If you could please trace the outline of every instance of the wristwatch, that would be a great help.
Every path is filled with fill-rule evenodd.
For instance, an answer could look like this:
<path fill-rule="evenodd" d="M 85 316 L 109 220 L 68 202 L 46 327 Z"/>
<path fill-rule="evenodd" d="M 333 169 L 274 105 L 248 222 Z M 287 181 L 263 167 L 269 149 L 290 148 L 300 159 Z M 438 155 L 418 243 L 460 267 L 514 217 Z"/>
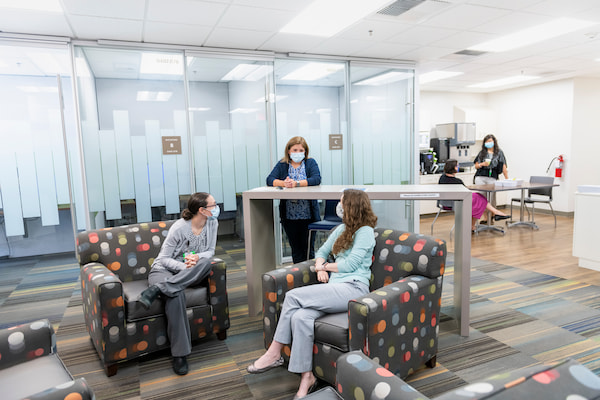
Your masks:
<path fill-rule="evenodd" d="M 322 265 L 322 271 L 326 271 L 325 268 L 326 265 L 328 265 L 328 262 L 324 262 Z"/>
<path fill-rule="evenodd" d="M 296 187 L 299 187 L 300 185 L 300 181 L 298 180 L 296 180 Z"/>

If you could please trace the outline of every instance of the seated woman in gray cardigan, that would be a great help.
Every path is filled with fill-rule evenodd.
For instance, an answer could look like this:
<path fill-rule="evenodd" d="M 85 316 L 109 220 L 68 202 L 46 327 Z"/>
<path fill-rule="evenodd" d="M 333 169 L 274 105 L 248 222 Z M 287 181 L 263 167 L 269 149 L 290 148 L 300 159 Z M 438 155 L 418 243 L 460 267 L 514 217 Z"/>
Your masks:
<path fill-rule="evenodd" d="M 175 222 L 169 230 L 160 252 L 152 265 L 148 278 L 149 288 L 143 291 L 139 301 L 145 306 L 149 308 L 159 295 L 163 295 L 165 302 L 165 312 L 168 322 L 168 328 L 167 332 L 171 346 L 174 372 L 179 375 L 184 375 L 188 373 L 188 366 L 186 356 L 191 353 L 191 336 L 186 311 L 186 300 L 183 290 L 188 287 L 201 282 L 208 277 L 211 271 L 211 259 L 214 255 L 218 228 L 218 223 L 217 219 L 220 209 L 213 196 L 207 193 L 199 192 L 192 195 L 188 202 L 187 208 L 181 214 L 182 218 Z"/>

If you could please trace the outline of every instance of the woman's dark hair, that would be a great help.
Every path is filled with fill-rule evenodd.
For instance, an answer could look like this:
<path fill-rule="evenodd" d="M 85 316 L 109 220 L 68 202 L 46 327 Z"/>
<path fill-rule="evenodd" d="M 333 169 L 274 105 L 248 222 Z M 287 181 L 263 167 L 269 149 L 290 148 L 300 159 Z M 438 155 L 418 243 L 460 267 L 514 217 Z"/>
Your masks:
<path fill-rule="evenodd" d="M 458 164 L 457 160 L 453 159 L 447 159 L 444 166 L 444 173 L 447 174 L 455 174 L 456 172 L 456 170 L 455 169 Z"/>
<path fill-rule="evenodd" d="M 344 211 L 343 216 L 343 222 L 345 225 L 345 230 L 336 240 L 333 246 L 332 252 L 336 255 L 345 250 L 351 248 L 353 242 L 353 238 L 356 231 L 363 226 L 368 226 L 375 227 L 377 221 L 377 217 L 373 212 L 370 200 L 367 194 L 363 190 L 348 189 L 343 192 L 342 205 Z"/>
<path fill-rule="evenodd" d="M 492 139 L 494 143 L 493 151 L 494 155 L 498 155 L 499 148 L 498 143 L 496 138 L 493 134 L 489 134 L 484 137 L 484 138 L 482 142 L 482 149 L 479 154 L 480 154 L 480 159 L 484 159 L 487 154 L 488 150 L 485 146 L 486 141 L 490 139 Z"/>
<path fill-rule="evenodd" d="M 184 220 L 190 220 L 193 216 L 197 214 L 200 208 L 205 208 L 208 204 L 207 199 L 210 194 L 203 192 L 199 192 L 192 194 L 188 202 L 187 207 L 182 211 L 181 216 Z"/>

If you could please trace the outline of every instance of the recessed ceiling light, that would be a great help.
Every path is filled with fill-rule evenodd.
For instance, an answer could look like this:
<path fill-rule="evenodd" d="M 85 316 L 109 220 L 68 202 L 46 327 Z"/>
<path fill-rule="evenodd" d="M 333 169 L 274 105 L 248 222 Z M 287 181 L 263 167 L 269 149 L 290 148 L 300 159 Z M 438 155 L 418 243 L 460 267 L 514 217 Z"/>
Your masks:
<path fill-rule="evenodd" d="M 269 73 L 271 72 L 272 68 L 271 66 L 256 64 L 239 64 L 220 79 L 223 81 L 230 81 L 234 80 L 249 81 L 256 81 L 265 77 Z"/>
<path fill-rule="evenodd" d="M 532 80 L 539 78 L 538 76 L 516 75 L 516 76 L 504 78 L 496 80 L 481 83 L 467 86 L 473 88 L 488 88 L 508 85 L 510 84 L 522 82 Z"/>
<path fill-rule="evenodd" d="M 414 75 L 411 73 L 395 71 L 391 71 L 376 76 L 359 81 L 354 83 L 356 85 L 361 85 L 378 86 L 391 83 L 398 81 L 412 78 Z"/>
<path fill-rule="evenodd" d="M 441 71 L 433 71 L 426 73 L 419 75 L 419 82 L 421 85 L 440 80 L 449 78 L 463 74 L 463 72 Z"/>
<path fill-rule="evenodd" d="M 173 93 L 164 91 L 138 91 L 136 97 L 136 101 L 151 101 L 164 102 L 168 101 L 171 97 Z"/>
<path fill-rule="evenodd" d="M 344 69 L 344 64 L 338 63 L 321 63 L 316 62 L 312 63 L 309 63 L 303 66 L 281 78 L 283 80 L 311 81 L 319 79 L 336 72 Z"/>
<path fill-rule="evenodd" d="M 568 18 L 559 18 L 543 24 L 535 26 L 489 41 L 467 48 L 470 50 L 498 52 L 506 51 L 529 45 L 553 38 L 565 34 L 589 27 L 598 24 L 594 22 Z"/>
<path fill-rule="evenodd" d="M 315 0 L 311 4 L 280 30 L 279 32 L 317 36 L 330 37 L 363 18 L 394 2 L 389 0 Z"/>
<path fill-rule="evenodd" d="M 178 54 L 158 53 L 142 53 L 142 58 L 140 66 L 140 74 L 153 74 L 176 75 L 183 75 L 183 56 Z"/>
<path fill-rule="evenodd" d="M 11 0 L 0 0 L 0 8 L 7 8 L 27 10 L 41 11 L 50 12 L 63 13 L 63 10 L 59 0 L 17 0 L 19 1 Z"/>

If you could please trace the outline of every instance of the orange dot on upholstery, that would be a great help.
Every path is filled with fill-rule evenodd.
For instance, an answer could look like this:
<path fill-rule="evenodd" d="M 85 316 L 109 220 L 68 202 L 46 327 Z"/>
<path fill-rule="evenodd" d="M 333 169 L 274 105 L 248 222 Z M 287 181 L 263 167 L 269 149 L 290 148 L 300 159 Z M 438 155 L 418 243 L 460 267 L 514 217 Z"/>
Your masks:
<path fill-rule="evenodd" d="M 268 292 L 267 295 L 267 297 L 269 301 L 275 303 L 277 299 L 277 295 L 276 292 Z"/>
<path fill-rule="evenodd" d="M 120 307 L 122 307 L 124 303 L 123 300 L 122 296 L 119 296 L 116 300 L 116 305 Z"/>
<path fill-rule="evenodd" d="M 82 400 L 83 397 L 82 396 L 80 393 L 73 392 L 68 394 L 64 397 L 64 400 Z"/>
<path fill-rule="evenodd" d="M 386 322 L 385 320 L 381 320 L 378 324 L 377 329 L 379 333 L 383 333 L 385 331 L 386 327 Z"/>
<path fill-rule="evenodd" d="M 148 345 L 149 344 L 145 341 L 142 341 L 138 343 L 137 346 L 138 351 L 143 351 L 147 349 Z"/>
<path fill-rule="evenodd" d="M 379 376 L 386 377 L 391 377 L 395 375 L 392 372 L 385 368 L 378 368 L 377 367 L 376 372 Z"/>
<path fill-rule="evenodd" d="M 393 281 L 391 277 L 390 276 L 386 276 L 384 280 L 384 286 L 386 286 L 392 283 Z"/>
<path fill-rule="evenodd" d="M 424 309 L 421 309 L 420 318 L 420 322 L 423 323 L 425 321 L 426 317 L 426 313 Z"/>
<path fill-rule="evenodd" d="M 294 279 L 294 276 L 291 274 L 287 274 L 286 277 L 286 281 L 289 283 L 293 283 Z"/>
<path fill-rule="evenodd" d="M 445 266 L 443 263 L 440 267 L 440 275 L 443 275 L 445 270 Z"/>
<path fill-rule="evenodd" d="M 113 271 L 117 271 L 121 268 L 121 264 L 117 261 L 114 262 L 109 264 L 109 269 Z"/>
<path fill-rule="evenodd" d="M 404 241 L 411 235 L 408 233 L 403 233 L 399 238 L 400 241 Z"/>
<path fill-rule="evenodd" d="M 285 355 L 286 354 L 289 357 L 291 353 L 291 347 L 289 346 L 284 346 L 283 350 Z"/>
<path fill-rule="evenodd" d="M 216 282 L 212 281 L 211 282 L 209 286 L 210 286 L 210 293 L 215 293 L 217 290 Z"/>
<path fill-rule="evenodd" d="M 89 242 L 92 243 L 97 243 L 99 241 L 99 237 L 98 237 L 97 233 L 90 233 L 89 236 Z"/>
<path fill-rule="evenodd" d="M 118 354 L 118 358 L 123 359 L 125 359 L 127 356 L 127 349 L 122 349 Z"/>
<path fill-rule="evenodd" d="M 166 223 L 162 222 L 160 222 L 159 221 L 158 226 L 162 228 L 166 227 Z"/>

